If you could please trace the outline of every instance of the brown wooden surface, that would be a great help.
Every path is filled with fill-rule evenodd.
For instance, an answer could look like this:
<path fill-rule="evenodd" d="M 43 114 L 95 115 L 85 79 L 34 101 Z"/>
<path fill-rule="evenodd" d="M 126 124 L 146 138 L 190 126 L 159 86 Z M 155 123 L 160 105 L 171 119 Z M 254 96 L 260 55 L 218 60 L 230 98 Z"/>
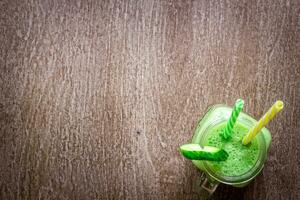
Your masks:
<path fill-rule="evenodd" d="M 274 139 L 264 171 L 246 188 L 238 189 L 221 185 L 212 199 L 300 199 L 300 137 L 300 0 L 284 1 L 160 1 L 156 0 L 132 1 L 90 1 L 38 0 L 25 1 L 0 0 L 0 185 L 0 199 L 195 199 L 204 199 L 198 191 L 196 184 L 201 174 L 189 161 L 181 157 L 177 151 L 178 146 L 191 138 L 197 121 L 205 112 L 209 105 L 220 103 L 231 105 L 238 97 L 245 98 L 245 111 L 258 119 L 275 100 L 282 99 L 285 103 L 285 109 L 269 126 Z"/>

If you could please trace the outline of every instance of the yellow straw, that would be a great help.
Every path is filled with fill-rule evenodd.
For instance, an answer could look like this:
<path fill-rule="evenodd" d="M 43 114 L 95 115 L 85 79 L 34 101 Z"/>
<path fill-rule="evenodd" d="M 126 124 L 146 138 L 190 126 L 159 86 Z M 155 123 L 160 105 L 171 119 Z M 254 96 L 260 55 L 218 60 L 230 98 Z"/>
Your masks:
<path fill-rule="evenodd" d="M 246 145 L 251 142 L 252 139 L 259 133 L 262 128 L 266 126 L 269 122 L 271 120 L 276 116 L 276 114 L 282 110 L 284 106 L 284 103 L 281 101 L 276 101 L 273 105 L 268 111 L 257 123 L 252 129 L 250 129 L 246 136 L 245 135 L 242 141 L 243 144 Z"/>

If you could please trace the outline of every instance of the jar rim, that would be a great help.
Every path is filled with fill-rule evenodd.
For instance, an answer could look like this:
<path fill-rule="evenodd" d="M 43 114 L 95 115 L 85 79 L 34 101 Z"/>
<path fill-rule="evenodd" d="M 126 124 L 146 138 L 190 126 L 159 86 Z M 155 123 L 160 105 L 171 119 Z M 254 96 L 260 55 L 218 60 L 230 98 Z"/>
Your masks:
<path fill-rule="evenodd" d="M 258 141 L 259 154 L 257 159 L 255 163 L 251 169 L 243 174 L 242 174 L 238 176 L 226 176 L 215 173 L 209 166 L 208 163 L 210 161 L 203 161 L 203 165 L 205 169 L 209 176 L 210 176 L 214 179 L 222 183 L 231 185 L 236 184 L 242 184 L 248 182 L 256 177 L 260 172 L 263 169 L 265 160 L 267 156 L 266 143 L 264 136 L 261 133 L 256 136 L 256 140 Z M 224 117 L 220 117 L 209 124 L 203 132 L 204 132 L 201 137 L 200 140 L 200 145 L 202 145 L 205 140 L 207 136 L 208 130 L 213 127 L 220 124 L 228 122 L 226 121 L 228 120 Z M 255 125 L 254 120 L 253 122 L 254 119 L 248 115 L 244 113 L 238 118 L 238 122 L 243 124 L 244 125 L 249 129 Z"/>

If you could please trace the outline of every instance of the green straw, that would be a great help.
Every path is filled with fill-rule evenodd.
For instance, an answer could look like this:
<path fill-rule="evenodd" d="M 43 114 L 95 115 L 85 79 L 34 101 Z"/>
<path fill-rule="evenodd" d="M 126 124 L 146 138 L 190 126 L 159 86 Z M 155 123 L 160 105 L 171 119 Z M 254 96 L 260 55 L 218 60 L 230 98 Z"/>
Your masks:
<path fill-rule="evenodd" d="M 244 101 L 241 99 L 237 99 L 236 101 L 230 117 L 227 123 L 226 128 L 222 131 L 221 136 L 222 138 L 226 140 L 230 138 L 231 138 L 232 131 L 235 124 L 239 115 L 239 114 L 243 108 L 244 104 Z"/>

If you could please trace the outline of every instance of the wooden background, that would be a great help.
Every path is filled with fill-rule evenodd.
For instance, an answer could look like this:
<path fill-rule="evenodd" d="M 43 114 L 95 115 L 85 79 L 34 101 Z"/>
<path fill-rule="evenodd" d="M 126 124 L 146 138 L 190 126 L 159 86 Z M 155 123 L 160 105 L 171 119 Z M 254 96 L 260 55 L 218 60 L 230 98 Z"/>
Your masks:
<path fill-rule="evenodd" d="M 74 0 L 0 0 L 0 184 L 0 199 L 156 199 L 205 199 L 198 190 L 197 182 L 201 174 L 189 161 L 181 157 L 177 151 L 178 146 L 191 138 L 197 121 L 205 112 L 209 105 L 220 103 L 232 105 L 239 96 L 245 100 L 245 111 L 258 118 L 279 98 L 285 102 L 285 110 L 268 126 L 272 133 L 273 141 L 264 171 L 247 187 L 239 189 L 221 185 L 211 199 L 300 199 L 300 136 L 300 0 L 280 1 L 233 0 L 229 1 L 153 0 L 110 1 Z"/>

